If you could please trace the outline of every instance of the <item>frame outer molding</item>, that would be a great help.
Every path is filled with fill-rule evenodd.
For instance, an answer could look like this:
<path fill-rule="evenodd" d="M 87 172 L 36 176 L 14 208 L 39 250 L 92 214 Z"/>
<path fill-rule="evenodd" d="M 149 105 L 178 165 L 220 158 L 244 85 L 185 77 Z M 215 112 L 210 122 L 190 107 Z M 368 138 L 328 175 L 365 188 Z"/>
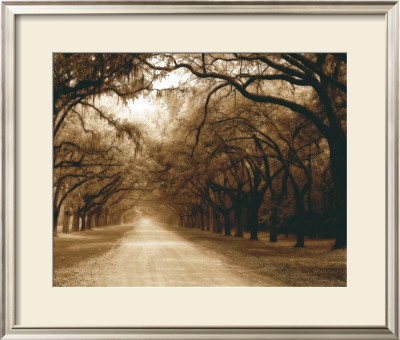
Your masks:
<path fill-rule="evenodd" d="M 387 171 L 386 183 L 387 193 L 387 237 L 386 241 L 387 247 L 387 292 L 386 296 L 387 300 L 387 316 L 386 323 L 389 330 L 398 338 L 400 337 L 399 292 L 399 243 L 400 239 L 399 230 L 399 214 L 398 210 L 399 206 L 399 69 L 400 65 L 399 60 L 399 2 L 387 13 L 387 33 L 388 37 L 387 44 L 387 119 L 386 123 L 387 139 L 386 143 Z"/>
<path fill-rule="evenodd" d="M 1 140 L 2 146 L 1 209 L 1 240 L 2 272 L 1 281 L 2 287 L 1 306 L 2 314 L 1 335 L 9 334 L 12 329 L 14 324 L 15 308 L 14 304 L 15 300 L 14 292 L 15 288 L 15 280 L 14 276 L 15 272 L 15 207 L 15 155 L 15 14 L 4 4 L 2 4 L 2 46 L 1 61 L 2 68 L 1 72 L 2 80 L 1 88 L 2 104 L 2 136 Z"/>
<path fill-rule="evenodd" d="M 210 0 L 188 1 L 184 0 L 148 1 L 129 0 L 125 1 L 57 0 L 38 1 L 34 0 L 19 0 L 1 1 L 1 51 L 0 86 L 1 116 L 0 125 L 2 134 L 0 141 L 2 155 L 0 160 L 1 176 L 0 216 L 1 220 L 0 239 L 1 272 L 0 277 L 1 292 L 0 303 L 0 339 L 175 339 L 400 339 L 399 286 L 400 241 L 399 224 L 399 127 L 399 69 L 399 0 L 387 1 L 350 0 L 329 1 L 304 1 Z M 15 163 L 16 159 L 15 106 L 16 79 L 15 68 L 16 49 L 15 40 L 15 20 L 17 15 L 62 14 L 131 14 L 129 13 L 144 14 L 320 14 L 377 14 L 385 15 L 387 24 L 386 93 L 386 282 L 386 327 L 380 328 L 244 328 L 133 328 L 129 329 L 117 328 L 31 328 L 15 325 L 15 251 L 16 201 Z"/>
<path fill-rule="evenodd" d="M 386 228 L 387 236 L 386 240 L 387 254 L 387 259 L 386 270 L 388 274 L 386 279 L 387 289 L 386 293 L 387 305 L 386 323 L 390 331 L 398 336 L 399 317 L 396 313 L 398 309 L 398 276 L 394 275 L 398 269 L 398 250 L 396 247 L 396 242 L 399 236 L 398 231 L 390 226 L 395 225 L 398 216 L 394 211 L 398 196 L 396 190 L 398 186 L 398 173 L 393 170 L 399 166 L 395 157 L 398 152 L 397 143 L 398 145 L 398 137 L 396 134 L 396 127 L 398 123 L 397 117 L 393 113 L 397 104 L 393 99 L 397 89 L 396 79 L 394 75 L 399 66 L 393 61 L 396 57 L 398 45 L 396 41 L 398 12 L 392 9 L 387 15 L 387 61 L 386 70 L 387 74 L 386 95 L 387 104 L 386 105 L 386 114 L 387 118 L 386 123 L 387 138 L 386 143 L 386 157 L 387 161 L 386 168 L 387 173 L 386 182 L 386 203 L 387 207 L 386 216 Z M 389 183 L 394 183 L 390 187 Z"/>

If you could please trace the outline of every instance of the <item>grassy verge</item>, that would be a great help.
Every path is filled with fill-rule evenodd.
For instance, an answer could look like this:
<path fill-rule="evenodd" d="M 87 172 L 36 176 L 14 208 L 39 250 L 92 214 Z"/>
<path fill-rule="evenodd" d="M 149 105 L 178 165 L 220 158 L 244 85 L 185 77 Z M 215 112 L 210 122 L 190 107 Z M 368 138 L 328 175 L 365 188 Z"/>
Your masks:
<path fill-rule="evenodd" d="M 295 235 L 289 235 L 288 239 L 284 235 L 278 236 L 278 242 L 274 243 L 269 242 L 269 233 L 259 232 L 259 240 L 251 240 L 246 232 L 243 238 L 231 237 L 195 229 L 184 228 L 176 226 L 163 225 L 167 228 L 205 248 L 216 252 L 230 264 L 247 268 L 253 270 L 259 274 L 271 277 L 281 282 L 283 286 L 314 287 L 335 287 L 346 286 L 347 266 L 347 254 L 346 249 L 332 250 L 334 240 L 312 240 L 306 239 L 304 248 L 294 248 L 296 242 Z"/>
<path fill-rule="evenodd" d="M 54 238 L 53 249 L 53 268 L 59 270 L 70 268 L 83 261 L 91 258 L 98 257 L 109 251 L 114 246 L 118 240 L 122 238 L 127 231 L 131 230 L 132 226 L 117 226 L 97 228 L 81 232 L 66 234 L 60 234 Z"/>

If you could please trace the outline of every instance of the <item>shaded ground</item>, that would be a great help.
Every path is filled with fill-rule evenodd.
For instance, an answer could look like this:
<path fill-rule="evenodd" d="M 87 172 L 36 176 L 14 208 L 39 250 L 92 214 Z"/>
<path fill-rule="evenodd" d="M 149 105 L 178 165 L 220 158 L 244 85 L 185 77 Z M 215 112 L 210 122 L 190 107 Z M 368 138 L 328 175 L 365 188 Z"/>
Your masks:
<path fill-rule="evenodd" d="M 121 225 L 123 226 L 116 226 L 100 228 L 95 228 L 88 231 L 65 234 L 58 233 L 58 236 L 53 239 L 54 244 L 53 251 L 54 286 L 63 285 L 71 280 L 72 277 L 79 276 L 83 273 L 80 272 L 82 265 L 87 265 L 91 262 L 95 262 L 112 249 L 119 246 L 121 239 L 128 231 L 132 230 L 132 226 Z M 86 276 L 90 277 L 90 268 Z"/>
<path fill-rule="evenodd" d="M 106 227 L 93 230 L 56 237 L 54 243 L 54 286 L 171 286 L 180 287 L 189 286 L 346 286 L 346 250 L 331 251 L 333 241 L 313 240 L 308 242 L 305 249 L 294 248 L 295 239 L 281 239 L 275 244 L 267 243 L 266 234 L 262 234 L 259 241 L 224 236 L 194 229 L 190 229 L 143 220 L 135 225 Z"/>
<path fill-rule="evenodd" d="M 276 243 L 269 242 L 269 233 L 259 232 L 258 236 L 259 240 L 250 240 L 249 233 L 244 232 L 244 238 L 230 237 L 196 229 L 191 229 L 168 225 L 163 226 L 169 230 L 179 231 L 180 235 L 186 239 L 192 239 L 199 245 L 207 249 L 211 249 L 223 257 L 228 264 L 237 264 L 259 274 L 271 277 L 275 280 L 281 282 L 281 286 L 318 287 L 318 286 L 333 287 L 346 286 L 347 270 L 347 249 L 332 250 L 335 241 L 331 239 L 327 240 L 323 239 L 311 240 L 306 238 L 305 248 L 295 248 L 296 240 L 295 235 L 289 235 L 288 239 L 285 235 L 279 235 Z"/>

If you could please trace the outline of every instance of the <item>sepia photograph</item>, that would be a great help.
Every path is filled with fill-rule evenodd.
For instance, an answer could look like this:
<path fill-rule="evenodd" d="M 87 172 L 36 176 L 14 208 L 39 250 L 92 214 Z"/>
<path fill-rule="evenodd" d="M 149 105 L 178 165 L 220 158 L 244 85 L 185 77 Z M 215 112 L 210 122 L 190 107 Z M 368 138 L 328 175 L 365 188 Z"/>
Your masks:
<path fill-rule="evenodd" d="M 347 54 L 341 53 L 53 53 L 53 287 L 347 287 Z"/>

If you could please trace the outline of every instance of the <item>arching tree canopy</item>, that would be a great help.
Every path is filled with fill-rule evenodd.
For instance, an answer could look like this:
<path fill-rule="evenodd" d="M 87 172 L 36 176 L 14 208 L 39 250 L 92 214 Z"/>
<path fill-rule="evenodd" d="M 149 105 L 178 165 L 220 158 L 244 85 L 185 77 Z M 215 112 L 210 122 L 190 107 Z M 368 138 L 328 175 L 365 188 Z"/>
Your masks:
<path fill-rule="evenodd" d="M 140 214 L 158 214 L 171 223 L 242 237 L 248 232 L 251 239 L 257 239 L 260 230 L 269 232 L 271 241 L 276 243 L 278 234 L 297 234 L 296 247 L 304 247 L 306 237 L 335 237 L 337 249 L 346 246 L 347 141 L 347 62 L 345 54 L 319 53 L 264 54 L 260 53 L 230 53 L 218 54 L 201 53 L 197 54 L 54 54 L 54 111 L 54 233 L 61 219 L 67 221 L 64 231 L 68 231 L 69 217 L 73 231 L 126 221 Z"/>

